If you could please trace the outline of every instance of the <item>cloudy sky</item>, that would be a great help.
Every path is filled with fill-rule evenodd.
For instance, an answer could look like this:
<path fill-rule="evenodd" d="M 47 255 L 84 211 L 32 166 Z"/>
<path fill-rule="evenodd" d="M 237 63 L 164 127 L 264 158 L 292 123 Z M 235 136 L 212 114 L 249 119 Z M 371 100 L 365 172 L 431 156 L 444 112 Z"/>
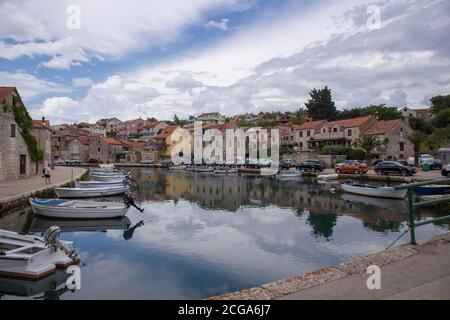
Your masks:
<path fill-rule="evenodd" d="M 218 111 L 226 115 L 249 112 L 294 110 L 303 105 L 311 89 L 328 85 L 339 108 L 350 108 L 375 103 L 385 103 L 395 106 L 424 107 L 432 95 L 450 93 L 450 0 L 387 0 L 383 1 L 351 0 L 342 1 L 298 0 L 150 0 L 97 0 L 0 0 L 0 86 L 16 86 L 34 118 L 45 116 L 54 123 L 96 120 L 100 118 L 116 116 L 124 120 L 139 117 L 173 118 L 174 113 L 182 117 L 207 111 Z"/>

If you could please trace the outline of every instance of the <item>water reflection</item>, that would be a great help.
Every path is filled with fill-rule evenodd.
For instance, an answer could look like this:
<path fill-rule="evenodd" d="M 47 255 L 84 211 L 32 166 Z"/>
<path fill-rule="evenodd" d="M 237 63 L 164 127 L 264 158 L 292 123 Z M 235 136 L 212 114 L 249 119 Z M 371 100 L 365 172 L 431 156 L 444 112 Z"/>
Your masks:
<path fill-rule="evenodd" d="M 64 299 L 86 298 L 121 299 L 197 299 L 254 286 L 341 262 L 384 249 L 405 229 L 407 220 L 404 203 L 342 194 L 334 184 L 319 184 L 309 179 L 281 181 L 254 176 L 219 176 L 190 173 L 171 173 L 166 170 L 144 169 L 133 172 L 138 184 L 136 195 L 140 205 L 146 209 L 143 215 L 132 208 L 126 218 L 118 220 L 73 222 L 47 220 L 24 213 L 0 218 L 0 227 L 31 233 L 41 233 L 50 225 L 59 224 L 63 230 L 63 239 L 75 242 L 87 264 L 82 270 L 82 290 L 60 296 Z M 418 237 L 424 238 L 448 230 L 448 225 L 429 225 L 418 231 Z M 422 216 L 430 216 L 432 212 L 423 212 Z"/>

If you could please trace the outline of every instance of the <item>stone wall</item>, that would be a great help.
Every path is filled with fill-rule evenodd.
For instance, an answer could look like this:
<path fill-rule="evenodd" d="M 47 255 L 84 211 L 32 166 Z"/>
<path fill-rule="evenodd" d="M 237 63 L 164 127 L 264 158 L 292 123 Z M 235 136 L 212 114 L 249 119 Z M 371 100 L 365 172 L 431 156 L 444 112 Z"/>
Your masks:
<path fill-rule="evenodd" d="M 8 180 L 12 180 L 33 175 L 34 175 L 39 168 L 36 168 L 36 164 L 31 161 L 27 146 L 20 133 L 18 125 L 15 121 L 14 116 L 9 110 L 5 111 L 2 106 L 0 110 L 0 181 Z M 24 155 L 26 158 L 26 173 L 22 175 L 20 173 L 20 155 Z M 11 137 L 11 124 L 15 124 L 15 137 Z"/>

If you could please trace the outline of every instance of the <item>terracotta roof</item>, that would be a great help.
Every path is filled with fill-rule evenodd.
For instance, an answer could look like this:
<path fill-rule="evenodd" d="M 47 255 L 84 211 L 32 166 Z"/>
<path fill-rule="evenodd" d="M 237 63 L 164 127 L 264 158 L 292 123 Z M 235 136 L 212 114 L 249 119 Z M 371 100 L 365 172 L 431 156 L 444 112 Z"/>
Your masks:
<path fill-rule="evenodd" d="M 163 129 L 163 131 L 154 137 L 152 138 L 156 139 L 159 139 L 168 137 L 174 131 L 180 126 L 176 125 L 170 125 L 172 126 L 167 126 L 167 127 Z"/>
<path fill-rule="evenodd" d="M 289 126 L 278 126 L 278 128 L 280 132 L 280 134 L 285 135 L 290 133 L 290 131 L 291 127 Z"/>
<path fill-rule="evenodd" d="M 306 122 L 300 125 L 294 125 L 292 126 L 296 131 L 301 130 L 315 129 L 317 127 L 325 123 L 327 121 L 323 120 L 316 120 L 318 121 L 314 121 Z"/>
<path fill-rule="evenodd" d="M 358 127 L 363 125 L 369 121 L 370 121 L 371 117 L 369 116 L 365 116 L 367 117 L 362 117 L 350 119 L 341 120 L 335 121 L 327 122 L 327 126 L 331 127 L 337 125 L 346 128 L 354 127 Z"/>
<path fill-rule="evenodd" d="M 44 128 L 49 130 L 53 130 L 51 128 L 50 121 L 48 120 L 43 120 L 45 121 L 39 120 L 33 120 L 33 126 L 36 128 Z"/>
<path fill-rule="evenodd" d="M 145 143 L 143 142 L 135 142 L 124 140 L 120 140 L 121 143 L 125 146 L 127 146 L 133 148 L 141 148 L 143 147 Z"/>
<path fill-rule="evenodd" d="M 157 126 L 160 122 L 156 121 L 152 122 L 147 122 L 144 126 L 144 128 L 153 128 Z"/>
<path fill-rule="evenodd" d="M 397 119 L 397 120 L 382 121 L 378 121 L 376 122 L 365 131 L 364 134 L 375 135 L 381 134 L 385 134 L 387 133 L 396 127 L 402 120 Z"/>
<path fill-rule="evenodd" d="M 76 138 L 80 141 L 81 144 L 85 145 L 89 145 L 92 139 L 90 137 L 84 136 L 80 136 Z"/>
<path fill-rule="evenodd" d="M 0 103 L 4 102 L 2 101 L 8 98 L 12 93 L 17 91 L 15 87 L 0 87 Z"/>
<path fill-rule="evenodd" d="M 105 143 L 113 145 L 122 145 L 122 142 L 119 141 L 113 138 L 109 137 L 103 137 L 101 138 Z"/>

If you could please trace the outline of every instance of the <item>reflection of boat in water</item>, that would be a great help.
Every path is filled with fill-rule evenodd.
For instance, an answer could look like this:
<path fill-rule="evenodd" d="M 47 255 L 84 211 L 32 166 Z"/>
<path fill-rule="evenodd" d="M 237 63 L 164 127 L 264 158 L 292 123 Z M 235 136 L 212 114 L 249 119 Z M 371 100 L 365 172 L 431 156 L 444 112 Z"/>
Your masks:
<path fill-rule="evenodd" d="M 420 196 L 437 195 L 445 195 L 450 194 L 450 185 L 426 185 L 428 186 L 413 187 L 412 190 L 415 194 Z"/>
<path fill-rule="evenodd" d="M 83 232 L 92 231 L 115 230 L 123 230 L 127 229 L 131 226 L 131 222 L 128 217 L 124 217 L 116 219 L 92 220 L 70 220 L 48 219 L 36 216 L 32 220 L 28 233 L 34 233 L 45 232 L 50 226 L 56 225 L 60 227 L 63 232 Z"/>
<path fill-rule="evenodd" d="M 294 168 L 295 169 L 283 170 L 279 172 L 281 173 L 278 173 L 278 178 L 281 179 L 289 179 L 298 178 L 302 176 L 303 175 L 303 171 L 302 170 L 298 170 Z"/>
<path fill-rule="evenodd" d="M 407 212 L 407 205 L 404 200 L 392 199 L 384 199 L 364 196 L 346 193 L 341 196 L 343 200 L 347 201 L 360 203 L 384 209 L 388 209 L 397 212 L 403 213 Z"/>
<path fill-rule="evenodd" d="M 193 171 L 196 172 L 203 173 L 207 173 L 214 172 L 214 167 L 208 166 L 197 166 L 193 168 Z"/>
<path fill-rule="evenodd" d="M 31 281 L 19 279 L 7 278 L 0 278 L 0 295 L 8 295 L 22 297 L 34 297 L 35 299 L 58 300 L 60 296 L 69 291 L 65 285 L 69 275 L 65 270 L 57 270 L 54 274 L 37 281 Z"/>

